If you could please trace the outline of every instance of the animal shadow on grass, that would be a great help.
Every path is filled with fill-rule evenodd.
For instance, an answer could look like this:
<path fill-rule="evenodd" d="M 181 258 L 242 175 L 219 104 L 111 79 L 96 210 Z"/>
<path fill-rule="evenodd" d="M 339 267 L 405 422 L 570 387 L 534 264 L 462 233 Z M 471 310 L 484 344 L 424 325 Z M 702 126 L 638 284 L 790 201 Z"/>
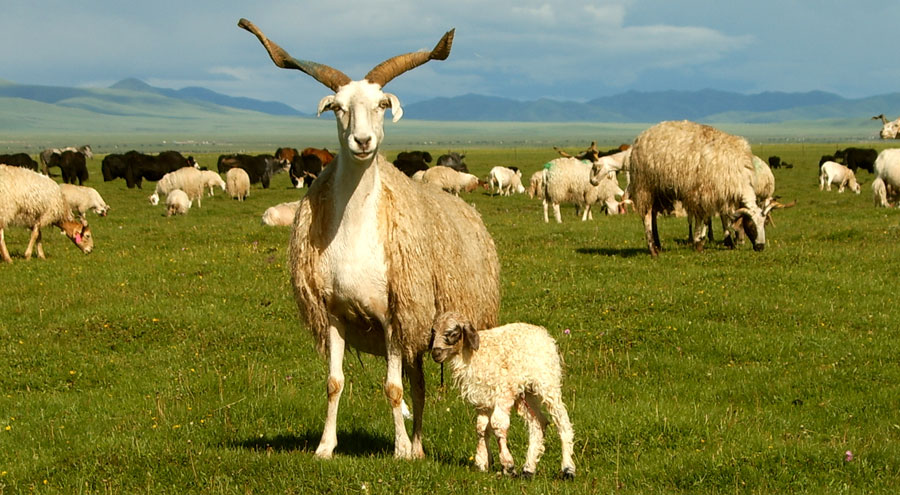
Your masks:
<path fill-rule="evenodd" d="M 350 431 L 337 431 L 338 445 L 334 451 L 336 455 L 345 455 L 357 457 L 382 456 L 392 456 L 394 448 L 393 442 L 386 437 L 373 435 L 371 433 L 355 429 Z M 308 431 L 298 435 L 279 435 L 272 437 L 266 436 L 231 442 L 232 446 L 255 451 L 263 451 L 288 452 L 297 451 L 314 453 L 319 443 L 321 436 L 321 431 Z"/>
<path fill-rule="evenodd" d="M 580 248 L 576 249 L 576 253 L 587 255 L 595 255 L 627 258 L 645 255 L 648 253 L 646 248 L 631 247 L 629 248 Z"/>

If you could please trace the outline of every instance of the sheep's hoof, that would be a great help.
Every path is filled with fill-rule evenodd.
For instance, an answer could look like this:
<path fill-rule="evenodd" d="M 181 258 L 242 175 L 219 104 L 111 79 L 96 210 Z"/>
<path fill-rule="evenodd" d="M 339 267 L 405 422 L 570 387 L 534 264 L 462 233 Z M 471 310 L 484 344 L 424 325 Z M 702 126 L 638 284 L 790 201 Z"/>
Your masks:
<path fill-rule="evenodd" d="M 534 473 L 530 471 L 525 471 L 523 470 L 520 476 L 520 477 L 524 479 L 529 480 L 533 479 L 534 475 Z"/>
<path fill-rule="evenodd" d="M 504 466 L 502 471 L 503 475 L 507 476 L 516 477 L 517 473 L 514 466 L 512 466 L 508 467 Z"/>
<path fill-rule="evenodd" d="M 561 478 L 565 480 L 571 480 L 575 478 L 575 472 L 573 468 L 566 468 L 562 470 L 561 474 Z"/>

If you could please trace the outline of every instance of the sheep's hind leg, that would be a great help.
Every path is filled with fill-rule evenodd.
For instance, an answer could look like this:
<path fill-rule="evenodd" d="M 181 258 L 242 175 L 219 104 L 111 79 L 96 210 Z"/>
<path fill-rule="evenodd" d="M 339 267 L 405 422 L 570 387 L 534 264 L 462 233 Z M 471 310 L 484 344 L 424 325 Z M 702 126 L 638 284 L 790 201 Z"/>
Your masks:
<path fill-rule="evenodd" d="M 561 474 L 564 479 L 572 479 L 575 475 L 575 467 L 573 459 L 574 437 L 574 431 L 565 406 L 560 395 L 555 395 L 553 398 L 545 397 L 544 403 L 557 426 L 558 433 L 561 441 Z"/>
<path fill-rule="evenodd" d="M 422 355 L 416 357 L 414 364 L 405 367 L 406 373 L 410 383 L 413 406 L 413 425 L 412 448 L 411 454 L 413 458 L 424 459 L 425 455 L 422 443 L 422 427 L 425 397 L 425 381 L 423 369 Z"/>
<path fill-rule="evenodd" d="M 517 403 L 517 407 L 518 413 L 527 421 L 529 432 L 529 443 L 525 461 L 522 468 L 522 476 L 527 478 L 531 477 L 535 473 L 537 464 L 544 451 L 544 433 L 548 422 L 545 416 L 541 410 L 541 402 L 539 398 L 532 394 L 526 394 L 524 400 L 520 399 Z"/>
<path fill-rule="evenodd" d="M 12 260 L 9 254 L 6 244 L 5 245 L 4 229 L 0 227 L 0 259 L 7 263 L 12 263 Z"/>
<path fill-rule="evenodd" d="M 395 430 L 395 458 L 409 459 L 413 457 L 412 446 L 406 429 L 402 412 L 403 393 L 402 378 L 403 361 L 400 349 L 391 340 L 389 327 L 386 332 L 387 360 L 387 374 L 384 386 L 384 391 L 392 411 Z"/>
<path fill-rule="evenodd" d="M 327 383 L 327 396 L 328 400 L 326 418 L 322 436 L 315 455 L 320 458 L 331 458 L 337 443 L 336 426 L 338 407 L 344 384 L 344 375 L 342 369 L 342 365 L 345 347 L 345 339 L 334 323 L 329 328 L 329 375 Z"/>
<path fill-rule="evenodd" d="M 32 253 L 36 243 L 40 246 L 39 242 L 40 238 L 40 234 L 41 230 L 39 225 L 35 225 L 32 229 L 32 231 L 29 242 L 25 251 L 24 256 L 26 260 L 30 260 Z M 42 249 L 39 248 L 39 256 L 43 258 L 42 254 Z"/>

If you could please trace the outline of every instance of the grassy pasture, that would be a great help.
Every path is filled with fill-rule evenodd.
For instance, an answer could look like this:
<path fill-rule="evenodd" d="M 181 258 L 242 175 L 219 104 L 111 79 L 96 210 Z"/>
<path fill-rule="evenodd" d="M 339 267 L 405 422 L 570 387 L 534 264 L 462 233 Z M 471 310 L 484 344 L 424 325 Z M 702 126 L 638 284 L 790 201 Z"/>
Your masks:
<path fill-rule="evenodd" d="M 502 199 L 479 192 L 464 195 L 481 213 L 496 242 L 502 265 L 502 322 L 526 321 L 546 326 L 557 339 L 566 367 L 565 399 L 576 430 L 576 480 L 559 481 L 559 441 L 551 426 L 536 479 L 528 481 L 473 471 L 474 413 L 450 386 L 439 388 L 439 367 L 427 361 L 426 461 L 394 461 L 391 419 L 381 388 L 385 366 L 378 358 L 348 354 L 345 364 L 347 383 L 339 414 L 337 458 L 323 463 L 313 457 L 324 419 L 326 367 L 298 320 L 286 268 L 287 229 L 260 226 L 259 219 L 265 207 L 300 196 L 280 174 L 267 191 L 254 187 L 247 202 L 231 201 L 219 193 L 185 217 L 168 218 L 145 201 L 151 190 L 128 190 L 123 181 L 101 182 L 100 155 L 89 162 L 91 182 L 113 208 L 106 219 L 90 214 L 96 250 L 86 257 L 52 229 L 44 231 L 46 260 L 22 260 L 28 233 L 10 229 L 5 236 L 15 262 L 0 271 L 0 493 L 584 493 L 723 492 L 894 493 L 900 485 L 900 348 L 898 294 L 900 212 L 873 208 L 867 172 L 862 195 L 818 192 L 815 166 L 820 155 L 835 151 L 834 143 L 766 143 L 753 146 L 759 156 L 778 154 L 795 168 L 775 170 L 778 193 L 796 207 L 776 212 L 766 251 L 757 253 L 745 245 L 731 251 L 714 242 L 701 254 L 689 249 L 685 219 L 660 219 L 663 254 L 654 261 L 646 252 L 639 220 L 633 215 L 576 221 L 572 207 L 564 207 L 564 224 L 543 224 L 540 203 L 521 195 Z M 469 168 L 481 176 L 496 164 L 520 166 L 526 177 L 554 155 L 546 148 L 479 148 L 468 151 Z M 513 419 L 511 445 L 518 464 L 525 458 L 525 424 Z M 202 164 L 213 165 L 217 153 L 194 154 Z"/>

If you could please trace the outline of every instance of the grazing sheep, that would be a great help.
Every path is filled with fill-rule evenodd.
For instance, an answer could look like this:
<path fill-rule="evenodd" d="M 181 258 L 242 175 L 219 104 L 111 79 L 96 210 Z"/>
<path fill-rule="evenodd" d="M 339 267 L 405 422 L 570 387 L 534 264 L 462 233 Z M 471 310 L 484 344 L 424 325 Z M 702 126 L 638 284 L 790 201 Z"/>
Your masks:
<path fill-rule="evenodd" d="M 250 188 L 250 178 L 246 171 L 240 168 L 235 167 L 230 169 L 226 173 L 226 186 L 225 190 L 230 197 L 242 201 L 249 196 Z"/>
<path fill-rule="evenodd" d="M 226 188 L 225 182 L 219 174 L 211 170 L 200 170 L 201 177 L 201 181 L 204 187 L 209 189 L 208 196 L 214 196 L 214 187 L 218 187 L 224 192 Z"/>
<path fill-rule="evenodd" d="M 472 174 L 460 172 L 445 166 L 436 166 L 423 171 L 421 178 L 422 183 L 435 185 L 445 191 L 458 195 L 460 191 L 471 192 L 477 188 L 480 182 L 478 178 Z"/>
<path fill-rule="evenodd" d="M 190 166 L 186 166 L 171 172 L 166 173 L 157 183 L 154 193 L 149 198 L 151 205 L 158 205 L 160 194 L 169 194 L 174 190 L 178 189 L 186 193 L 191 201 L 197 200 L 198 207 L 201 207 L 201 202 L 206 186 L 206 182 L 203 175 L 197 168 Z"/>
<path fill-rule="evenodd" d="M 592 163 L 571 157 L 563 157 L 555 159 L 544 165 L 543 176 L 543 217 L 545 222 L 549 222 L 548 207 L 552 204 L 556 221 L 561 224 L 560 203 L 574 203 L 581 212 L 582 221 L 592 219 L 591 206 L 598 202 L 605 203 L 608 214 L 614 214 L 618 212 L 618 203 L 614 196 L 624 194 L 613 179 L 607 176 L 598 179 L 596 185 L 591 182 Z"/>
<path fill-rule="evenodd" d="M 898 197 L 900 194 L 900 149 L 885 149 L 879 153 L 874 166 L 876 178 L 873 182 L 872 187 L 876 206 L 883 207 L 889 207 L 896 205 Z"/>
<path fill-rule="evenodd" d="M 466 318 L 455 312 L 447 312 L 438 316 L 434 324 L 432 356 L 437 363 L 447 363 L 463 398 L 477 408 L 476 430 L 479 438 L 474 461 L 479 471 L 487 470 L 490 457 L 486 437 L 492 431 L 497 438 L 501 463 L 505 473 L 514 473 L 514 460 L 507 447 L 507 435 L 510 421 L 509 412 L 513 405 L 528 424 L 529 442 L 526 460 L 522 468 L 522 475 L 528 477 L 534 474 L 538 462 L 543 452 L 544 431 L 548 423 L 541 406 L 546 407 L 557 426 L 561 442 L 561 471 L 564 478 L 574 478 L 575 466 L 572 458 L 574 432 L 562 399 L 562 370 L 556 344 L 545 328 L 525 323 L 516 323 L 478 331 Z"/>
<path fill-rule="evenodd" d="M 187 193 L 179 189 L 175 189 L 168 192 L 166 200 L 166 216 L 179 215 L 186 215 L 193 204 Z"/>
<path fill-rule="evenodd" d="M 378 152 L 384 136 L 384 112 L 390 107 L 395 122 L 403 115 L 398 97 L 381 90 L 395 77 L 433 59 L 442 60 L 449 56 L 454 31 L 447 32 L 433 50 L 396 56 L 375 67 L 361 80 L 353 81 L 343 73 L 325 65 L 295 59 L 265 37 L 251 22 L 242 19 L 239 25 L 255 34 L 278 67 L 300 69 L 336 92 L 321 99 L 318 110 L 335 112 L 340 150 L 337 157 L 312 184 L 297 213 L 290 243 L 289 260 L 296 301 L 320 351 L 329 356 L 328 403 L 323 434 L 315 455 L 330 459 L 337 443 L 336 426 L 338 406 L 344 383 L 342 364 L 346 344 L 366 353 L 387 357 L 387 374 L 383 389 L 391 407 L 394 426 L 394 455 L 399 458 L 423 458 L 422 427 L 425 392 L 423 354 L 428 351 L 435 315 L 453 309 L 463 312 L 474 324 L 485 328 L 495 325 L 499 306 L 499 262 L 493 241 L 476 210 L 457 197 L 426 187 L 417 186 Z M 402 414 L 403 374 L 411 384 L 413 408 L 412 442 L 407 433 Z"/>
<path fill-rule="evenodd" d="M 757 251 L 765 248 L 765 217 L 768 212 L 759 208 L 753 188 L 754 168 L 749 144 L 742 138 L 728 134 L 711 127 L 687 121 L 666 121 L 653 126 L 641 133 L 634 142 L 630 159 L 632 181 L 630 186 L 631 198 L 644 224 L 646 241 L 652 257 L 658 256 L 660 245 L 657 227 L 657 213 L 674 209 L 675 200 L 680 200 L 694 226 L 692 240 L 696 250 L 701 251 L 706 238 L 708 221 L 715 213 L 743 219 L 745 232 Z"/>
<path fill-rule="evenodd" d="M 110 208 L 95 189 L 90 187 L 71 184 L 61 184 L 59 187 L 66 201 L 70 208 L 78 212 L 81 219 L 84 220 L 86 211 L 90 210 L 101 216 L 106 216 Z"/>
<path fill-rule="evenodd" d="M 855 193 L 860 195 L 861 189 L 860 184 L 858 183 L 854 172 L 849 168 L 839 163 L 832 161 L 827 161 L 820 166 L 819 185 L 820 192 L 824 188 L 831 192 L 831 184 L 839 184 L 838 192 L 843 193 L 846 185 Z"/>
<path fill-rule="evenodd" d="M 86 255 L 93 250 L 93 240 L 90 228 L 85 221 L 75 221 L 69 208 L 57 183 L 48 177 L 27 169 L 12 166 L 0 165 L 0 259 L 8 263 L 12 262 L 5 243 L 4 230 L 9 226 L 22 226 L 31 230 L 31 236 L 24 254 L 25 260 L 30 259 L 35 245 L 39 259 L 45 259 L 42 243 L 41 229 L 49 225 L 57 225 Z"/>
<path fill-rule="evenodd" d="M 521 182 L 522 172 L 519 170 L 513 170 L 507 167 L 495 166 L 489 172 L 491 191 L 493 195 L 496 186 L 496 192 L 502 195 L 508 196 L 514 193 L 524 193 L 525 189 Z"/>
<path fill-rule="evenodd" d="M 300 205 L 300 201 L 284 202 L 266 209 L 262 216 L 261 223 L 270 226 L 289 226 L 293 224 L 296 213 Z"/>

